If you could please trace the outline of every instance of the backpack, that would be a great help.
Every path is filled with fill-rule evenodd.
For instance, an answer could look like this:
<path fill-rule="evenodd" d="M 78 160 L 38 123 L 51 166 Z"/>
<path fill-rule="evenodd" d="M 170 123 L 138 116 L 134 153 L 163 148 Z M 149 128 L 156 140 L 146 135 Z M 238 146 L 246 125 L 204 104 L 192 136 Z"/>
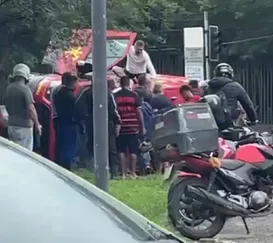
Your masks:
<path fill-rule="evenodd" d="M 144 123 L 145 128 L 147 132 L 147 137 L 150 137 L 152 131 L 154 126 L 154 113 L 152 108 L 149 103 L 145 102 L 142 102 L 142 107 L 141 105 L 143 115 Z"/>
<path fill-rule="evenodd" d="M 226 129 L 226 128 L 230 126 L 232 121 L 231 112 L 229 108 L 228 108 L 226 95 L 225 94 L 223 91 L 224 86 L 217 90 L 216 90 L 213 92 L 212 93 L 216 95 L 220 98 L 221 104 L 221 110 L 213 111 L 214 117 L 220 130 Z"/>

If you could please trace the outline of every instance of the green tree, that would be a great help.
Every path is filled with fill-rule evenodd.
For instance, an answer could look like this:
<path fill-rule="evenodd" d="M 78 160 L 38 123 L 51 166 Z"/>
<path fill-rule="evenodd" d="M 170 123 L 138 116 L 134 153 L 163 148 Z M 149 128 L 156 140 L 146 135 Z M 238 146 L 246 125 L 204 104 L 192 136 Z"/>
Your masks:
<path fill-rule="evenodd" d="M 9 67 L 15 63 L 13 62 L 23 61 L 31 65 L 43 56 L 46 48 L 49 44 L 51 40 L 52 47 L 57 48 L 65 44 L 65 40 L 70 36 L 73 28 L 87 27 L 89 21 L 81 15 L 82 7 L 88 2 L 84 0 L 75 1 L 65 0 L 53 1 L 55 0 L 3 0 L 0 3 L 0 30 L 1 34 L 0 43 L 0 69 L 4 69 Z"/>

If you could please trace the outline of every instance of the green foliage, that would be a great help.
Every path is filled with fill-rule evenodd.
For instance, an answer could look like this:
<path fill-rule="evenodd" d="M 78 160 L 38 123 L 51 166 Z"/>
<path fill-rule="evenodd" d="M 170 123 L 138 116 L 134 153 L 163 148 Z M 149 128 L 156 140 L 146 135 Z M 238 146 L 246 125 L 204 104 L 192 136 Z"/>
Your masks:
<path fill-rule="evenodd" d="M 273 2 L 269 0 L 262 0 L 258 1 L 252 0 L 211 0 L 211 6 L 210 11 L 214 24 L 219 24 L 219 25 L 223 31 L 223 39 L 226 41 L 231 41 L 263 36 L 273 34 L 273 29 L 272 25 L 273 19 L 272 12 L 273 6 Z M 273 38 L 267 38 L 269 39 L 245 42 L 228 46 L 227 50 L 227 54 L 231 55 L 238 54 L 248 57 L 254 57 L 262 55 L 272 55 L 273 53 L 272 42 Z"/>
<path fill-rule="evenodd" d="M 0 31 L 3 33 L 0 39 L 0 53 L 2 53 L 0 57 L 0 69 L 8 68 L 16 62 L 22 61 L 32 65 L 43 56 L 46 48 L 52 39 L 51 46 L 57 48 L 65 44 L 64 42 L 71 33 L 72 28 L 79 28 L 87 25 L 86 19 L 82 17 L 81 13 L 85 0 L 74 1 L 66 0 L 60 0 L 56 1 L 52 0 L 1 0 L 0 5 Z M 6 56 L 2 54 L 6 52 Z"/>

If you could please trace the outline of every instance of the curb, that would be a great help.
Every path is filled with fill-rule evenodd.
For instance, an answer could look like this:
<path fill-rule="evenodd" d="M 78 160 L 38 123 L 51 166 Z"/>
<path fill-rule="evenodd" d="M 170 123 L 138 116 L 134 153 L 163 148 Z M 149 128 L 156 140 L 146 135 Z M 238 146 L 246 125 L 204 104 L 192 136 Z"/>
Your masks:
<path fill-rule="evenodd" d="M 201 239 L 197 242 L 208 243 L 237 243 L 237 242 L 230 240 L 213 239 L 209 238 L 203 238 L 205 239 Z"/>

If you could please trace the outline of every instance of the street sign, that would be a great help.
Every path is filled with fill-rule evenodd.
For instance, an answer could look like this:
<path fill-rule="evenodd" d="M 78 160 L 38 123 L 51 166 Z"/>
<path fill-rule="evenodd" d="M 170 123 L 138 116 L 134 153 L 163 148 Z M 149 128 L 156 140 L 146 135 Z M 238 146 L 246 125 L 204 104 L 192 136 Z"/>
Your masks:
<path fill-rule="evenodd" d="M 193 28 L 184 28 L 184 64 L 185 76 L 189 79 L 204 80 L 204 37 L 203 28 L 201 27 L 195 27 Z"/>

